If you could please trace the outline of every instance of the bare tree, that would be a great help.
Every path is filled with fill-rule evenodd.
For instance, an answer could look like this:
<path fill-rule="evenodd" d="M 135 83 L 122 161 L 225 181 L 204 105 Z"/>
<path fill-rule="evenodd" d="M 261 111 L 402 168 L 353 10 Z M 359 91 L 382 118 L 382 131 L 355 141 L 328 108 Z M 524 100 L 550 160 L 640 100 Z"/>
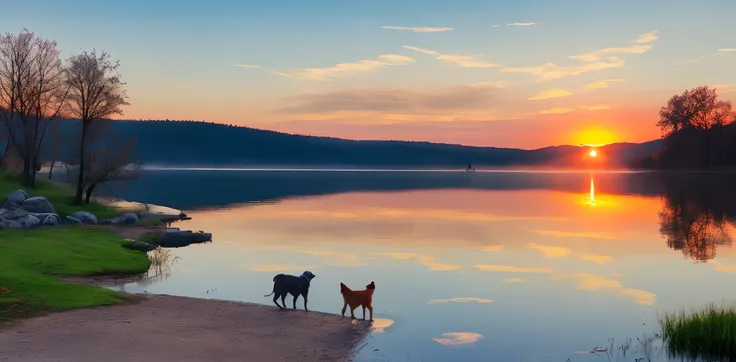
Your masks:
<path fill-rule="evenodd" d="M 79 153 L 81 161 L 79 165 L 79 174 L 77 180 L 75 203 L 82 203 L 85 184 L 86 161 L 88 152 L 86 148 L 89 143 L 87 139 L 89 129 L 96 122 L 107 119 L 114 115 L 122 115 L 122 106 L 128 105 L 123 82 L 118 71 L 119 63 L 112 63 L 108 54 L 103 52 L 98 56 L 94 50 L 89 53 L 85 51 L 78 55 L 72 56 L 69 61 L 67 84 L 70 88 L 69 99 L 69 110 L 72 116 L 81 120 L 82 124 L 81 137 L 79 144 Z"/>
<path fill-rule="evenodd" d="M 9 140 L 18 152 L 23 161 L 23 181 L 26 185 L 33 186 L 35 182 L 35 176 L 40 167 L 39 155 L 45 136 L 49 121 L 59 116 L 65 100 L 67 88 L 64 80 L 65 74 L 56 42 L 39 37 L 25 29 L 18 35 L 7 33 L 0 37 L 0 109 L 4 110 L 0 115 L 1 121 Z"/>
<path fill-rule="evenodd" d="M 129 161 L 136 146 L 135 139 L 126 142 L 116 138 L 109 139 L 105 139 L 94 145 L 88 145 L 87 149 L 91 151 L 86 154 L 84 161 L 87 170 L 83 184 L 85 202 L 89 203 L 92 195 L 98 186 L 111 182 L 139 179 L 142 175 L 143 171 L 141 162 L 135 161 Z"/>

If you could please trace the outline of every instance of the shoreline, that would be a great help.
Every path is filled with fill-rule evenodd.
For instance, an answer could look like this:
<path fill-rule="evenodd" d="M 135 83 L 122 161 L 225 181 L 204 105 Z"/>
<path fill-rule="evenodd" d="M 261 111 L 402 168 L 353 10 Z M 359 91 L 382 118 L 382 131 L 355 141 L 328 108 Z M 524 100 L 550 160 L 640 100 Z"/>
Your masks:
<path fill-rule="evenodd" d="M 198 361 L 205 360 L 228 361 L 265 361 L 288 360 L 350 361 L 355 358 L 356 349 L 370 332 L 370 322 L 354 322 L 349 318 L 322 312 L 298 310 L 281 311 L 271 306 L 243 302 L 183 297 L 160 294 L 131 294 L 129 302 L 110 306 L 79 309 L 15 321 L 6 328 L 0 329 L 0 353 L 5 361 L 50 360 L 98 361 L 97 355 L 105 355 L 108 362 L 139 361 Z"/>

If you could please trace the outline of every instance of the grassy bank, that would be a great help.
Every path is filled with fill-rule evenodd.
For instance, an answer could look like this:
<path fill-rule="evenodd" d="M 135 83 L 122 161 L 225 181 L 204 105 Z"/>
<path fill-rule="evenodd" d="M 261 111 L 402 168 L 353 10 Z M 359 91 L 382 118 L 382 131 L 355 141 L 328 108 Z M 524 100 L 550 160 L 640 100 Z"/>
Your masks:
<path fill-rule="evenodd" d="M 92 213 L 99 218 L 107 218 L 119 215 L 120 211 L 113 207 L 96 203 L 75 205 L 72 203 L 74 192 L 71 188 L 60 185 L 44 180 L 36 180 L 36 188 L 31 188 L 23 187 L 20 182 L 20 177 L 16 174 L 4 172 L 0 172 L 0 198 L 4 198 L 8 194 L 18 189 L 23 189 L 31 196 L 44 196 L 50 201 L 57 211 L 58 214 L 63 218 L 77 211 L 87 211 Z"/>
<path fill-rule="evenodd" d="M 719 359 L 736 357 L 736 305 L 724 306 L 709 305 L 699 309 L 667 314 L 660 318 L 661 333 L 667 347 L 670 352 L 681 356 L 713 358 Z"/>
<path fill-rule="evenodd" d="M 0 322 L 45 312 L 114 304 L 121 300 L 121 295 L 113 291 L 95 287 L 65 283 L 58 280 L 57 275 L 80 276 L 107 274 L 129 274 L 144 273 L 150 264 L 147 254 L 122 248 L 123 239 L 110 231 L 99 227 L 79 226 L 60 226 L 29 230 L 0 230 Z M 110 206 L 95 204 L 71 205 L 73 191 L 69 188 L 39 180 L 36 188 L 31 189 L 21 187 L 17 175 L 0 173 L 0 197 L 20 188 L 24 189 L 31 196 L 44 196 L 51 202 L 62 217 L 77 211 L 89 211 L 101 218 L 118 215 L 120 211 Z"/>

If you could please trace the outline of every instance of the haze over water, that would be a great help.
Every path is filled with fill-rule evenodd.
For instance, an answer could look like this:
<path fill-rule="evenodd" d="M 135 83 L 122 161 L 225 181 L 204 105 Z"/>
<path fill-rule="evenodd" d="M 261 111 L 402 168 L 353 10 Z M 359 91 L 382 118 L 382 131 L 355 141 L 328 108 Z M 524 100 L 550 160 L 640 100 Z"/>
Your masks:
<path fill-rule="evenodd" d="M 727 190 L 734 177 L 638 173 L 430 172 L 150 171 L 146 179 L 129 184 L 121 196 L 182 209 L 194 219 L 175 226 L 214 233 L 214 243 L 171 250 L 176 259 L 161 277 L 124 286 L 125 291 L 160 293 L 271 304 L 271 299 L 262 297 L 271 291 L 273 275 L 281 272 L 297 274 L 309 269 L 317 276 L 310 291 L 309 309 L 337 313 L 341 312 L 340 281 L 357 290 L 374 280 L 377 287 L 374 299 L 376 330 L 358 354 L 358 361 L 566 361 L 592 361 L 607 357 L 588 353 L 594 346 L 608 347 L 611 336 L 619 344 L 632 337 L 632 349 L 620 361 L 633 361 L 639 348 L 636 338 L 657 333 L 656 314 L 679 308 L 732 300 L 736 255 L 731 247 L 736 195 Z M 665 354 L 652 360 L 666 360 Z"/>

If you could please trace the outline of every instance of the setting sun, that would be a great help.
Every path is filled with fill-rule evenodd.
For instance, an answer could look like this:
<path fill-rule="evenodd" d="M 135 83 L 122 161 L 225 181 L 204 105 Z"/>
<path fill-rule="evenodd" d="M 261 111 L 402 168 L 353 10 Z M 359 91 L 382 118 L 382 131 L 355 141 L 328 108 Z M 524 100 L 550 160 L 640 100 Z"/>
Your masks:
<path fill-rule="evenodd" d="M 591 150 L 589 154 L 592 157 L 596 157 L 597 155 L 597 154 L 596 150 Z"/>

